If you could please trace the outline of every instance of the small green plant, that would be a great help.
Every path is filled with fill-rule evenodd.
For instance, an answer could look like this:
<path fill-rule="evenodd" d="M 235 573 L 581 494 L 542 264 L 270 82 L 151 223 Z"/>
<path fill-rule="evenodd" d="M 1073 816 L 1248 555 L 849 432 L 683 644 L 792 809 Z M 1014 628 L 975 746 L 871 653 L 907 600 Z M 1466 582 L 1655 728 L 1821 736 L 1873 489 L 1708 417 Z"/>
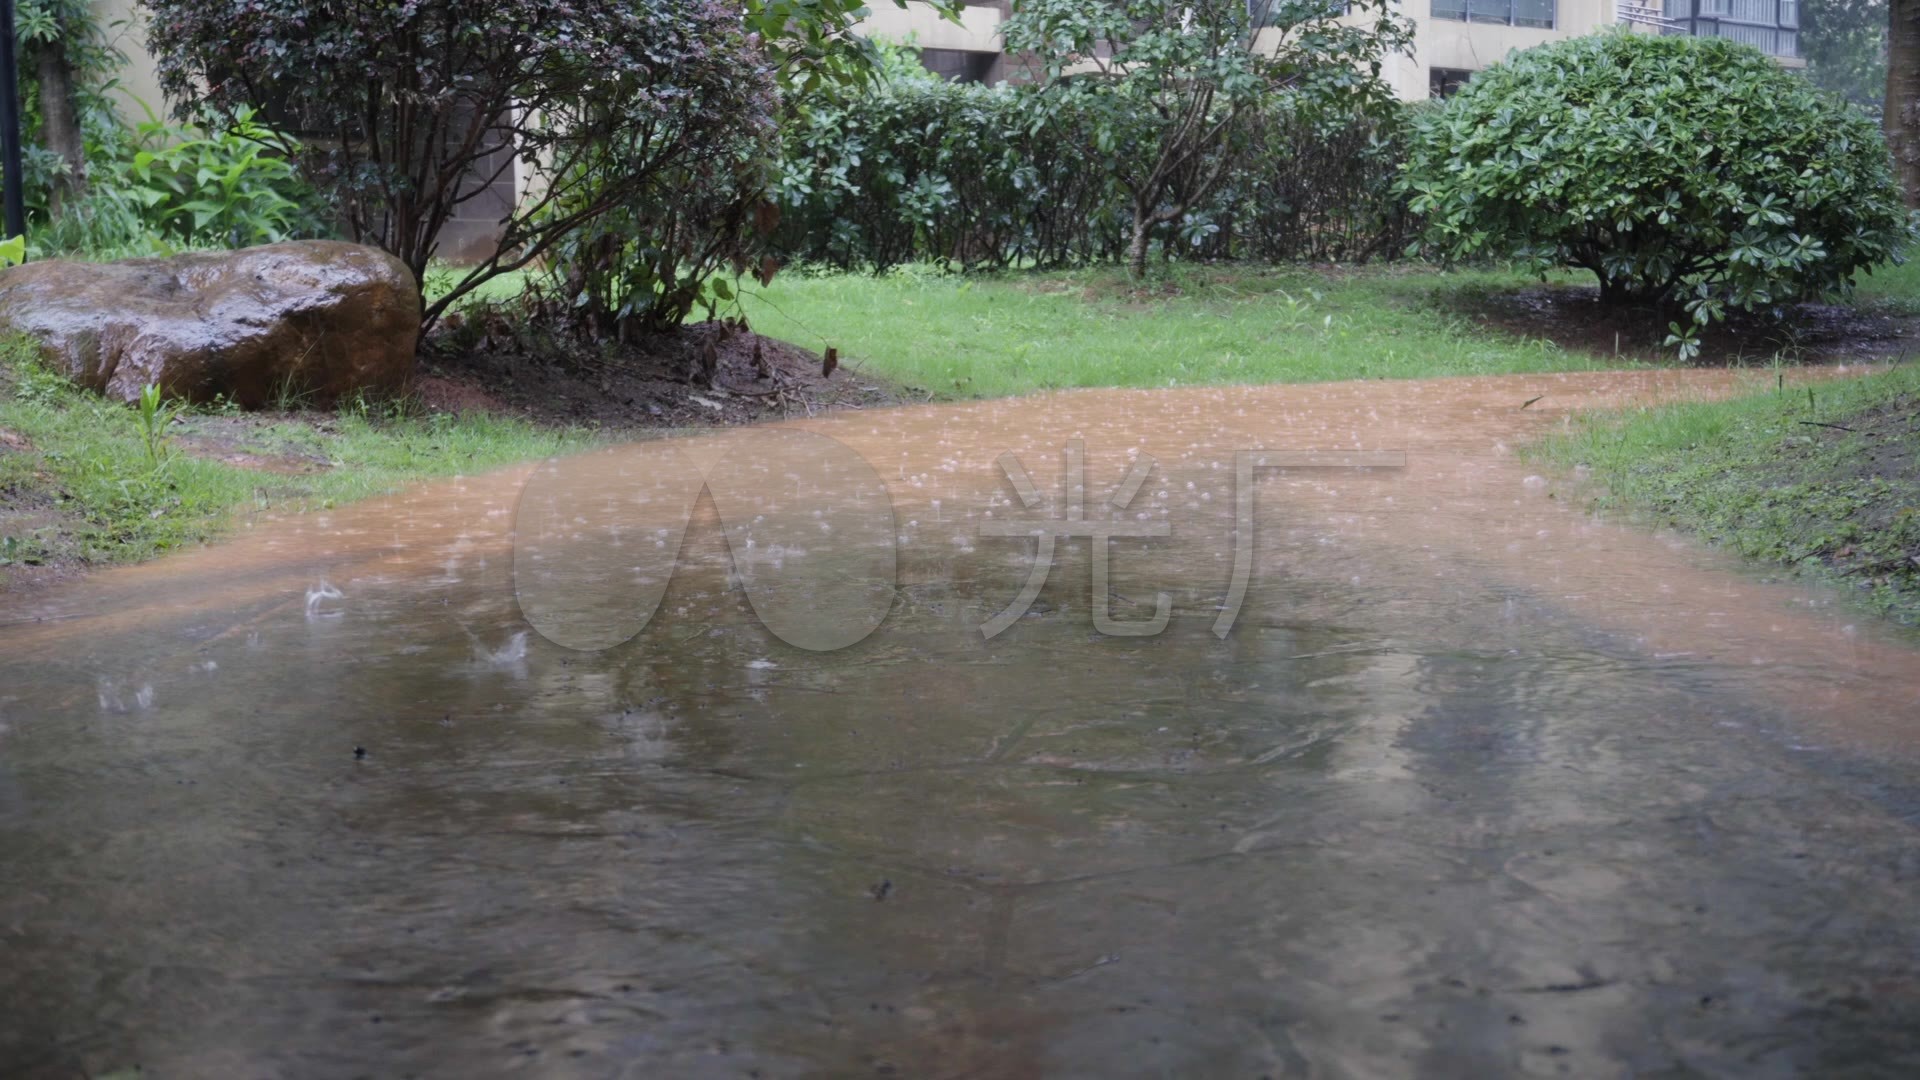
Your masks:
<path fill-rule="evenodd" d="M 11 536 L 0 538 L 0 567 L 20 565 L 25 566 L 41 565 L 45 557 L 44 546 L 35 540 Z"/>
<path fill-rule="evenodd" d="M 198 410 L 208 415 L 219 416 L 237 416 L 243 411 L 241 405 L 237 401 L 222 394 L 216 394 L 212 400 L 201 405 Z"/>
<path fill-rule="evenodd" d="M 210 116 L 203 129 L 165 124 L 148 108 L 148 119 L 89 151 L 88 183 L 84 197 L 70 202 L 57 217 L 35 222 L 31 240 L 35 251 L 106 258 L 172 255 L 183 248 L 244 246 L 329 233 L 317 197 L 294 163 L 301 146 L 295 139 L 260 122 L 252 110 L 240 110 L 229 123 Z"/>
<path fill-rule="evenodd" d="M 166 232 L 186 242 L 200 237 L 233 246 L 274 242 L 317 230 L 311 194 L 293 162 L 300 145 L 295 139 L 258 121 L 254 110 L 242 107 L 227 122 L 188 138 L 188 131 L 152 121 L 138 125 L 141 147 L 125 167 L 124 180 L 133 197 Z"/>
<path fill-rule="evenodd" d="M 296 376 L 294 372 L 288 371 L 274 385 L 271 398 L 274 410 L 283 413 L 296 412 L 304 409 L 311 404 L 314 396 L 310 388 L 303 384 Z"/>
<path fill-rule="evenodd" d="M 16 236 L 0 242 L 0 268 L 12 267 L 22 264 L 26 257 L 26 240 L 24 236 Z"/>
<path fill-rule="evenodd" d="M 138 414 L 141 432 L 148 459 L 156 470 L 168 461 L 168 441 L 164 431 L 176 412 L 174 407 L 163 400 L 160 389 L 156 384 L 148 384 L 143 388 L 138 404 Z"/>

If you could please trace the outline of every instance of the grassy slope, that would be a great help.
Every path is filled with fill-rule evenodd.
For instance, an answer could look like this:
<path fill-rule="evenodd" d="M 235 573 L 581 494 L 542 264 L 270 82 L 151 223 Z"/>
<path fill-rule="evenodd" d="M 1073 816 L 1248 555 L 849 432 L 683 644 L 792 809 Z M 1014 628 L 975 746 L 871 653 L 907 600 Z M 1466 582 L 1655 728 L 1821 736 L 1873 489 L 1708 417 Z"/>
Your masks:
<path fill-rule="evenodd" d="M 814 348 L 835 345 L 847 360 L 886 377 L 943 397 L 991 397 L 1070 387 L 1107 386 L 1145 387 L 1584 369 L 1597 365 L 1595 359 L 1542 342 L 1477 331 L 1448 301 L 1532 281 L 1515 275 L 1372 269 L 1329 273 L 1299 268 L 1221 269 L 1174 266 L 1136 292 L 1113 270 L 962 279 L 907 270 L 879 278 L 786 276 L 748 296 L 744 307 L 757 330 Z"/>
<path fill-rule="evenodd" d="M 1570 432 L 1546 441 L 1531 452 L 1560 467 L 1586 466 L 1605 489 L 1598 503 L 1688 529 L 1753 558 L 1791 567 L 1812 577 L 1848 583 L 1867 604 L 1908 624 L 1920 624 L 1920 366 L 1910 363 L 1869 377 L 1721 402 L 1684 404 L 1587 417 Z"/>
<path fill-rule="evenodd" d="M 1856 280 L 1857 302 L 1863 306 L 1874 307 L 1894 313 L 1910 315 L 1920 314 L 1920 258 L 1915 258 L 1900 266 L 1882 266 L 1871 273 L 1859 275 Z"/>
<path fill-rule="evenodd" d="M 23 565 L 136 560 L 214 536 L 238 514 L 319 507 L 396 490 L 410 480 L 466 472 L 544 456 L 588 442 L 588 433 L 541 430 L 525 423 L 475 416 L 404 417 L 357 410 L 279 418 L 185 414 L 165 429 L 168 446 L 159 463 L 150 457 L 136 410 L 84 393 L 34 366 L 31 347 L 17 340 L 0 343 L 0 434 L 0 484 L 0 577 Z M 330 464 L 314 473 L 288 475 L 237 466 L 181 452 L 179 442 L 203 429 L 220 429 L 238 452 L 291 455 Z"/>
<path fill-rule="evenodd" d="M 1920 365 L 1909 362 L 1878 375 L 1722 402 L 1678 404 L 1586 417 L 1572 430 L 1530 449 L 1535 456 L 1562 467 L 1585 466 L 1604 492 L 1597 503 L 1684 528 L 1755 559 L 1790 567 L 1807 576 L 1846 584 L 1869 606 L 1907 624 L 1920 624 Z M 1861 277 L 1857 302 L 1863 307 L 1898 314 L 1920 314 L 1920 260 Z"/>

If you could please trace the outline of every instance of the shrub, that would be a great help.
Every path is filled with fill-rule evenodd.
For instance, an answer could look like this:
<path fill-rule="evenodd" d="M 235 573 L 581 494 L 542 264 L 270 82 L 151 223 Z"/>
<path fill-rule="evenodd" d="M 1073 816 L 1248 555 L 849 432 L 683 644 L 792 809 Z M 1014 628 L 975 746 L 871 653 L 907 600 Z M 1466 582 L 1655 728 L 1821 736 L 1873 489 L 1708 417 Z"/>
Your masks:
<path fill-rule="evenodd" d="M 18 78 L 23 125 L 24 200 L 30 220 L 57 217 L 68 201 L 85 195 L 88 162 L 122 148 L 127 134 L 107 93 L 114 72 L 126 58 L 110 45 L 98 11 L 86 0 L 20 0 L 15 11 L 19 51 Z"/>
<path fill-rule="evenodd" d="M 1413 220 L 1392 186 L 1404 156 L 1408 109 L 1392 101 L 1329 102 L 1317 96 L 1287 94 L 1265 104 L 1248 122 L 1232 148 L 1237 162 L 1214 197 L 1191 214 L 1183 230 L 1196 255 L 1217 258 L 1248 258 L 1263 261 L 1361 262 L 1398 256 L 1409 241 Z M 1209 235 L 1203 230 L 1217 223 L 1219 232 Z"/>
<path fill-rule="evenodd" d="M 410 0 L 404 3 L 362 3 L 355 0 L 145 0 L 152 13 L 149 36 L 164 89 L 188 114 L 205 105 L 228 115 L 255 103 L 305 136 L 316 153 L 310 171 L 335 199 L 351 236 L 386 248 L 422 279 L 444 226 L 484 186 L 520 171 L 524 196 L 503 214 L 501 248 L 428 305 L 427 322 L 488 279 L 534 262 L 572 232 L 619 208 L 654 196 L 679 166 L 730 145 L 741 126 L 764 122 L 770 93 L 765 59 L 742 25 L 740 9 L 714 0 Z"/>
<path fill-rule="evenodd" d="M 1733 310 L 1760 310 L 1793 300 L 1843 292 L 1856 271 L 1895 258 L 1911 232 L 1882 136 L 1867 117 L 1815 89 L 1753 48 L 1719 38 L 1646 35 L 1620 31 L 1557 42 L 1520 53 L 1477 74 L 1459 94 L 1419 118 L 1402 179 L 1414 212 L 1424 217 L 1429 248 L 1448 259 L 1511 255 L 1540 268 L 1563 266 L 1592 271 L 1606 301 L 1684 304 L 1696 327 Z M 1690 354 L 1694 330 L 1674 323 L 1675 340 Z"/>
<path fill-rule="evenodd" d="M 138 126 L 139 148 L 104 184 L 129 191 L 153 229 L 185 244 L 200 240 L 237 247 L 324 233 L 310 189 L 291 161 L 302 150 L 297 140 L 257 121 L 252 109 L 238 109 L 230 123 L 212 130 L 183 129 L 153 122 Z"/>
<path fill-rule="evenodd" d="M 653 333 L 678 326 L 699 306 L 711 317 L 735 296 L 723 270 L 730 266 L 738 273 L 748 268 L 777 218 L 766 196 L 776 140 L 770 121 L 739 128 L 731 140 L 713 139 L 709 153 L 687 155 L 662 172 L 659 185 L 624 202 L 570 234 L 555 247 L 553 263 L 566 301 L 579 327 L 595 337 L 622 336 L 632 329 Z M 754 270 L 763 284 L 772 280 L 772 264 Z M 556 211 L 565 213 L 571 204 L 562 204 Z"/>
<path fill-rule="evenodd" d="M 1378 79 L 1384 56 L 1411 42 L 1411 27 L 1386 0 L 1147 0 L 1021 0 L 1001 30 L 1009 50 L 1033 53 L 1049 78 L 1035 105 L 1071 105 L 1093 136 L 1079 150 L 1100 159 L 1129 198 L 1129 267 L 1135 278 L 1143 274 L 1150 242 L 1160 226 L 1174 224 L 1207 201 L 1237 163 L 1229 145 L 1261 109 L 1283 91 L 1356 100 L 1387 93 Z"/>
<path fill-rule="evenodd" d="M 779 194 L 784 213 L 777 239 L 780 250 L 805 262 L 878 269 L 920 260 L 967 268 L 1068 265 L 1118 259 L 1126 254 L 1131 228 L 1132 199 L 1104 157 L 1083 151 L 1096 136 L 1094 121 L 1072 101 L 1060 100 L 1035 111 L 1027 89 L 907 80 L 814 113 L 787 128 Z M 1224 148 L 1234 163 L 1208 197 L 1182 213 L 1162 247 L 1167 254 L 1215 258 L 1358 260 L 1399 251 L 1405 241 L 1404 201 L 1389 191 L 1400 151 L 1398 109 L 1325 108 L 1322 99 L 1284 93 L 1262 106 Z"/>
<path fill-rule="evenodd" d="M 1036 123 L 1017 90 L 959 83 L 899 80 L 836 106 L 819 107 L 787 128 L 778 193 L 784 212 L 778 239 L 782 250 L 805 261 L 878 269 L 921 260 L 968 267 L 1003 267 L 1016 263 L 1059 265 L 1118 255 L 1125 238 L 1115 186 L 1097 165 L 1075 151 L 1082 117 L 1064 108 Z"/>
<path fill-rule="evenodd" d="M 677 327 L 698 307 L 713 319 L 727 307 L 744 322 L 736 289 L 741 276 L 750 272 L 762 284 L 769 284 L 780 263 L 768 254 L 768 242 L 780 216 L 773 194 L 779 146 L 774 118 L 794 125 L 886 77 L 934 79 L 911 49 L 862 37 L 856 32 L 868 9 L 858 0 L 741 0 L 741 14 L 765 61 L 763 71 L 742 70 L 737 76 L 751 103 L 734 126 L 718 130 L 663 171 L 658 182 L 569 234 L 555 246 L 553 264 L 573 327 L 596 338 L 625 337 L 630 331 L 657 332 Z M 584 185 L 579 196 L 556 205 L 558 214 L 595 195 L 593 187 Z M 554 297 L 532 296 L 527 307 L 551 314 Z M 607 175 L 620 176 L 624 167 L 618 159 L 604 163 Z M 935 9 L 946 10 L 948 0 L 936 0 Z"/>
<path fill-rule="evenodd" d="M 300 151 L 298 141 L 257 121 L 250 110 L 241 110 L 231 122 L 210 130 L 178 127 L 150 120 L 92 157 L 86 194 L 32 233 L 36 250 L 96 257 L 121 257 L 169 253 L 181 247 L 242 246 L 328 234 L 319 201 L 290 159 Z"/>

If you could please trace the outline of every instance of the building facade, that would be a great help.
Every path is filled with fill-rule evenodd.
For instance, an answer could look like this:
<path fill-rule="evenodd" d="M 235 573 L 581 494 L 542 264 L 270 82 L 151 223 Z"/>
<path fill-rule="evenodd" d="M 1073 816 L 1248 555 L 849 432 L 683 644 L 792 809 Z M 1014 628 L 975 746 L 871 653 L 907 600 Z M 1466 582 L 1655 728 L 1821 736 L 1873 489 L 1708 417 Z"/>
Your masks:
<path fill-rule="evenodd" d="M 1448 95 L 1477 72 L 1512 52 L 1624 23 L 1641 32 L 1722 36 L 1755 46 L 1788 67 L 1804 67 L 1798 48 L 1799 0 L 1669 0 L 1640 3 L 1629 0 L 1410 0 L 1417 9 L 1407 12 L 1416 27 L 1412 49 L 1389 60 L 1382 75 L 1403 101 Z"/>
<path fill-rule="evenodd" d="M 912 0 L 904 7 L 881 0 L 869 5 L 871 13 L 858 27 L 862 34 L 900 44 L 908 44 L 918 50 L 925 68 L 954 81 L 994 84 L 1005 81 L 1020 81 L 1026 70 L 1005 50 L 999 28 L 1010 13 L 1012 0 L 964 0 L 958 24 L 941 17 L 931 5 L 920 0 Z"/>
<path fill-rule="evenodd" d="M 1398 97 L 1409 101 L 1450 94 L 1476 72 L 1504 58 L 1509 52 L 1626 23 L 1641 32 L 1723 36 L 1755 46 L 1788 66 L 1804 66 L 1798 44 L 1799 0 L 1419 0 L 1397 0 L 1415 30 L 1410 49 L 1387 59 L 1382 76 Z M 1029 67 L 1005 53 L 998 29 L 1010 12 L 1010 0 L 967 4 L 958 25 L 941 18 L 930 5 L 915 0 L 904 9 L 886 3 L 876 5 L 862 28 L 869 34 L 916 46 L 929 70 L 960 81 L 1017 81 L 1031 74 Z"/>

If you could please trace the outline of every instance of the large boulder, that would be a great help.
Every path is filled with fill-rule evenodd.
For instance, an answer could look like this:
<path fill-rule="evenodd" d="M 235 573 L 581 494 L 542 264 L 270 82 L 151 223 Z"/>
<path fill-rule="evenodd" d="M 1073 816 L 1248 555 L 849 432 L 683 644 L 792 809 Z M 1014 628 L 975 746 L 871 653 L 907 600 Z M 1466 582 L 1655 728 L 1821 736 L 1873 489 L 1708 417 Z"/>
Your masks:
<path fill-rule="evenodd" d="M 32 263 L 0 272 L 0 331 L 22 332 L 38 340 L 45 365 L 108 397 L 136 401 L 145 385 L 155 384 L 169 397 L 205 402 L 221 395 L 247 408 L 262 407 L 292 396 L 321 405 L 357 391 L 394 392 L 403 388 L 412 372 L 421 319 L 421 299 L 415 281 L 402 262 L 377 249 L 341 242 L 301 241 L 223 252 L 101 263 L 54 261 Z"/>

